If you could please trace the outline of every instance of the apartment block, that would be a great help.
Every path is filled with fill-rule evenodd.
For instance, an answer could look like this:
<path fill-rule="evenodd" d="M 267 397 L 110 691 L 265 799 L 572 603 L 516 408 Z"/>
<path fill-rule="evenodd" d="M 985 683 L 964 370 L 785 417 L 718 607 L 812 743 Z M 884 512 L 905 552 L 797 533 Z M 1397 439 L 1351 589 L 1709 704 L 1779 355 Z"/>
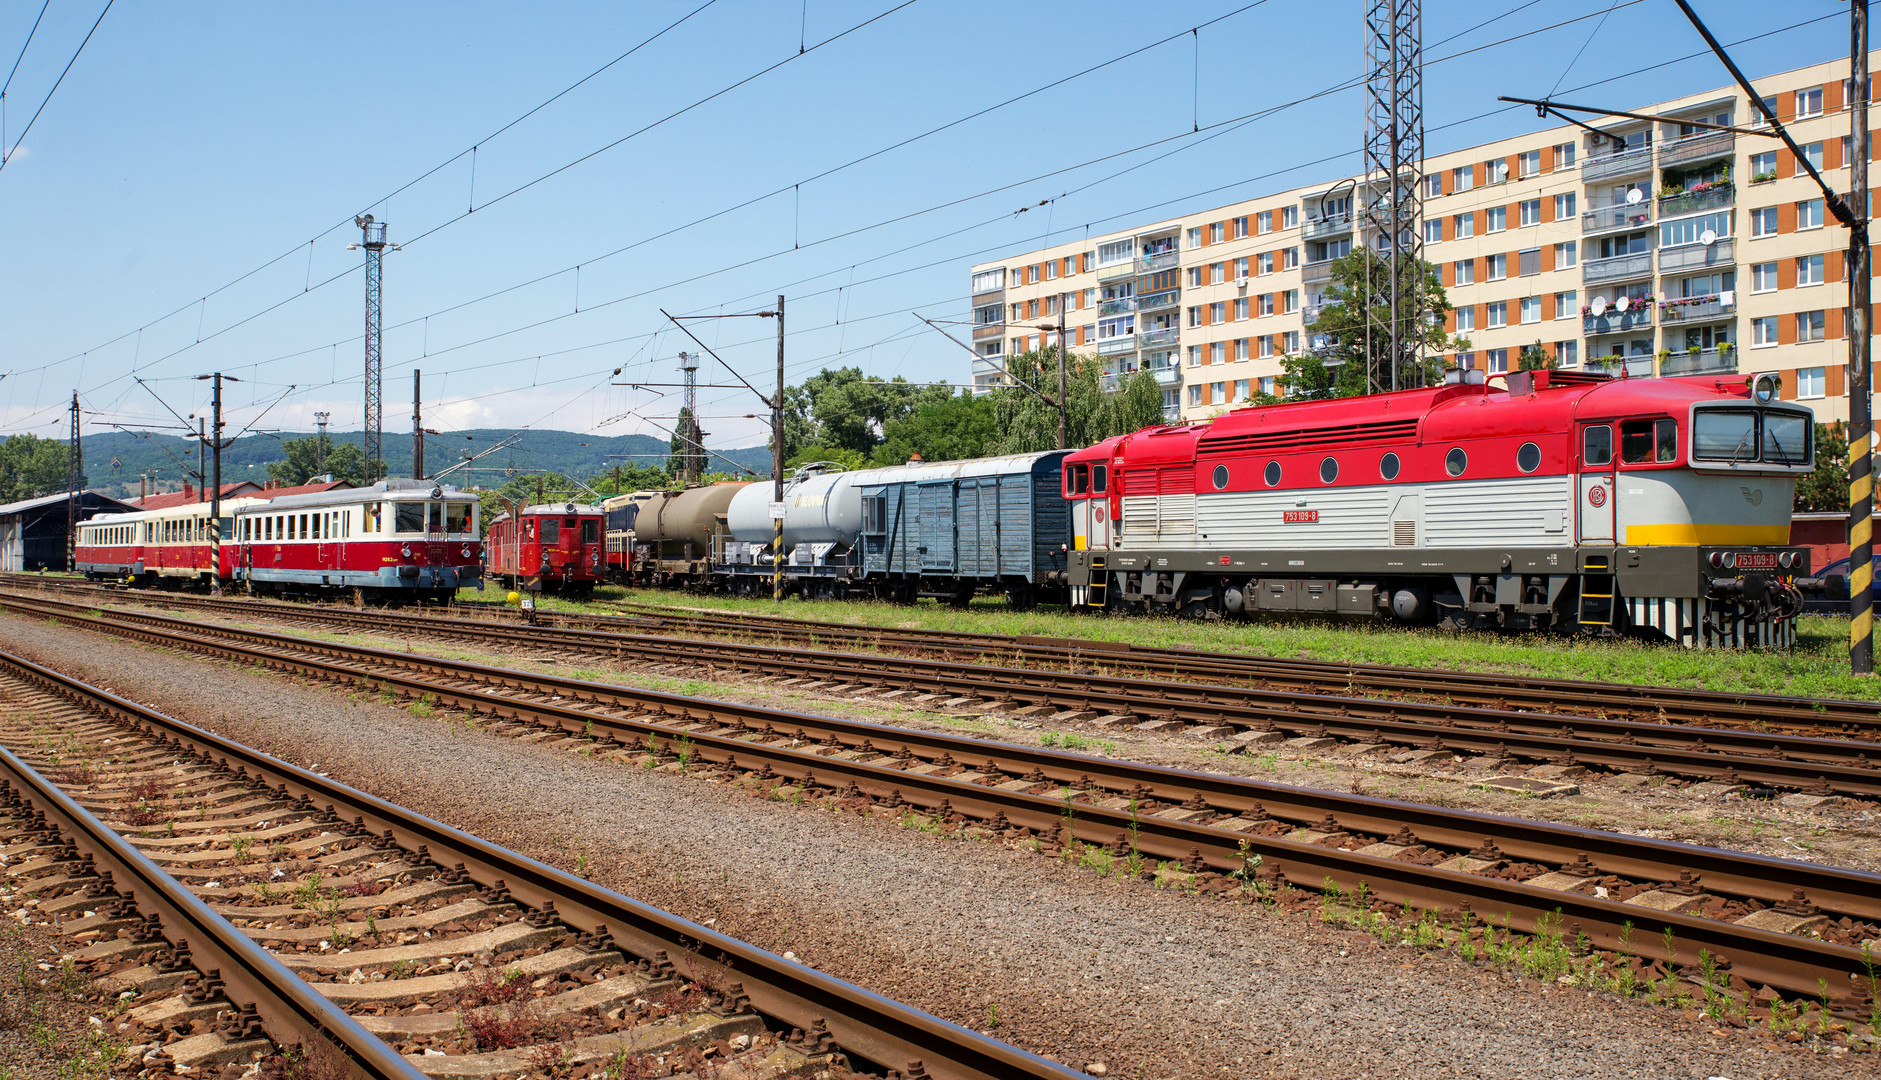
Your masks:
<path fill-rule="evenodd" d="M 1565 125 L 1427 158 L 1422 189 L 1424 258 L 1438 268 L 1453 311 L 1448 329 L 1468 342 L 1443 360 L 1492 375 L 1516 369 L 1522 349 L 1538 345 L 1565 366 L 1642 377 L 1778 371 L 1784 397 L 1809 405 L 1822 420 L 1846 419 L 1844 230 L 1829 215 L 1817 186 L 1778 138 L 1697 128 L 1692 121 L 1766 127 L 1740 90 L 1722 89 L 1630 110 L 1656 119 L 1587 118 L 1592 129 Z M 1100 356 L 1110 389 L 1121 375 L 1148 368 L 1163 386 L 1166 416 L 1188 420 L 1212 416 L 1260 391 L 1284 394 L 1283 358 L 1316 348 L 1311 333 L 1335 259 L 1378 239 L 1361 212 L 1362 177 L 1338 178 L 1083 241 L 1032 251 L 972 267 L 974 384 L 986 390 L 1005 382 L 1002 357 L 1057 343 L 1061 326 L 1071 350 Z M 1753 83 L 1832 188 L 1847 192 L 1851 143 L 1849 65 L 1845 59 L 1767 77 Z"/>

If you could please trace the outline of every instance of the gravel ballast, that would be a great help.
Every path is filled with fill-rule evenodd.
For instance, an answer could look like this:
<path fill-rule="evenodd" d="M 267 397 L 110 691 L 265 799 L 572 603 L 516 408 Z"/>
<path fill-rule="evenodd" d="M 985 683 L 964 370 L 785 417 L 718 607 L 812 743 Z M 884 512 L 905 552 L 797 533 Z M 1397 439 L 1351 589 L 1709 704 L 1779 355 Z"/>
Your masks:
<path fill-rule="evenodd" d="M 1253 906 L 1199 900 L 1098 877 L 1007 847 L 936 839 L 889 823 L 760 800 L 722 784 L 610 764 L 485 734 L 329 689 L 10 615 L 0 618 L 0 646 L 534 856 L 573 869 L 580 859 L 593 880 L 955 1021 L 1081 1068 L 1101 1061 L 1110 1077 L 1257 1076 L 1298 1077 L 1841 1077 L 1877 1074 L 1873 1055 L 1813 1054 L 1696 1017 L 1510 976 Z"/>

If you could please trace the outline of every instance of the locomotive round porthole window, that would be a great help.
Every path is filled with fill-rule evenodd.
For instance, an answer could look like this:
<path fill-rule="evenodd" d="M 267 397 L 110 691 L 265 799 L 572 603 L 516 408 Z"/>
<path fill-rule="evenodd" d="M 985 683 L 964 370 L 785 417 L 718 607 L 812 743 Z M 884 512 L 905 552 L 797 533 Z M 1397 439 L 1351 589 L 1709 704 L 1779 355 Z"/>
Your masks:
<path fill-rule="evenodd" d="M 1337 478 L 1339 465 L 1335 457 L 1328 456 L 1322 460 L 1319 472 L 1322 482 L 1330 484 Z"/>
<path fill-rule="evenodd" d="M 1447 473 L 1453 477 L 1461 476 L 1467 468 L 1467 454 L 1461 447 L 1451 448 L 1446 456 L 1445 465 Z"/>
<path fill-rule="evenodd" d="M 1271 487 L 1279 484 L 1281 477 L 1281 467 L 1279 461 L 1270 461 L 1264 469 L 1264 479 L 1266 484 Z"/>
<path fill-rule="evenodd" d="M 1229 472 L 1228 467 L 1224 464 L 1218 464 L 1214 469 L 1212 475 L 1212 482 L 1215 490 L 1224 490 L 1228 484 Z"/>
<path fill-rule="evenodd" d="M 1381 457 L 1379 468 L 1381 477 L 1387 481 L 1395 480 L 1400 473 L 1400 460 L 1396 454 L 1388 452 Z"/>
<path fill-rule="evenodd" d="M 1541 452 L 1537 444 L 1530 442 L 1526 442 L 1518 449 L 1517 460 L 1518 469 L 1523 473 L 1533 473 L 1538 469 L 1541 462 Z"/>

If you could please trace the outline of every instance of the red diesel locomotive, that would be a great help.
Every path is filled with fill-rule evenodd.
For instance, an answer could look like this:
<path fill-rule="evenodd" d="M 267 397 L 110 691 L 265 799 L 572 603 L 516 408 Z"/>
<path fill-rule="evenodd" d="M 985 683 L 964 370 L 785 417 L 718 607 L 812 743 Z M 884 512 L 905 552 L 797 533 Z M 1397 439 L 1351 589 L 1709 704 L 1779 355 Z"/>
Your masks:
<path fill-rule="evenodd" d="M 605 512 L 597 508 L 570 504 L 539 504 L 517 508 L 510 504 L 507 511 L 493 520 L 485 539 L 485 574 L 510 587 L 520 586 L 584 597 L 606 578 L 608 567 L 604 535 Z"/>

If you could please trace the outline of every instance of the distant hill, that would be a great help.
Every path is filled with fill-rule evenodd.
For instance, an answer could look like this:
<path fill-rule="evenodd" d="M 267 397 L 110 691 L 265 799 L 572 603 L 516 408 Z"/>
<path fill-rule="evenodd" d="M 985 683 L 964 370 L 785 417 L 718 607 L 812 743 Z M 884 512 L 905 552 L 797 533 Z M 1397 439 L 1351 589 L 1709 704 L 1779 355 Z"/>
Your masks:
<path fill-rule="evenodd" d="M 610 471 L 616 465 L 661 465 L 669 455 L 668 441 L 644 435 L 600 436 L 553 430 L 528 430 L 515 446 L 496 452 L 451 475 L 463 486 L 497 486 L 512 476 L 549 470 L 584 479 Z M 197 441 L 172 435 L 149 432 L 109 432 L 82 436 L 82 447 L 89 484 L 113 496 L 137 495 L 140 474 L 152 474 L 159 489 L 174 490 L 197 468 Z M 224 483 L 246 479 L 267 480 L 267 465 L 285 459 L 281 440 L 269 435 L 248 435 L 223 452 L 222 471 Z M 517 429 L 475 429 L 426 439 L 426 466 L 433 473 L 514 433 Z M 726 458 L 768 477 L 771 453 L 766 445 L 721 451 L 707 459 L 709 469 L 731 471 Z M 386 432 L 383 444 L 391 476 L 409 476 L 412 447 L 409 432 Z M 361 432 L 329 432 L 335 443 L 363 444 Z M 282 440 L 306 437 L 312 433 L 283 433 Z"/>

